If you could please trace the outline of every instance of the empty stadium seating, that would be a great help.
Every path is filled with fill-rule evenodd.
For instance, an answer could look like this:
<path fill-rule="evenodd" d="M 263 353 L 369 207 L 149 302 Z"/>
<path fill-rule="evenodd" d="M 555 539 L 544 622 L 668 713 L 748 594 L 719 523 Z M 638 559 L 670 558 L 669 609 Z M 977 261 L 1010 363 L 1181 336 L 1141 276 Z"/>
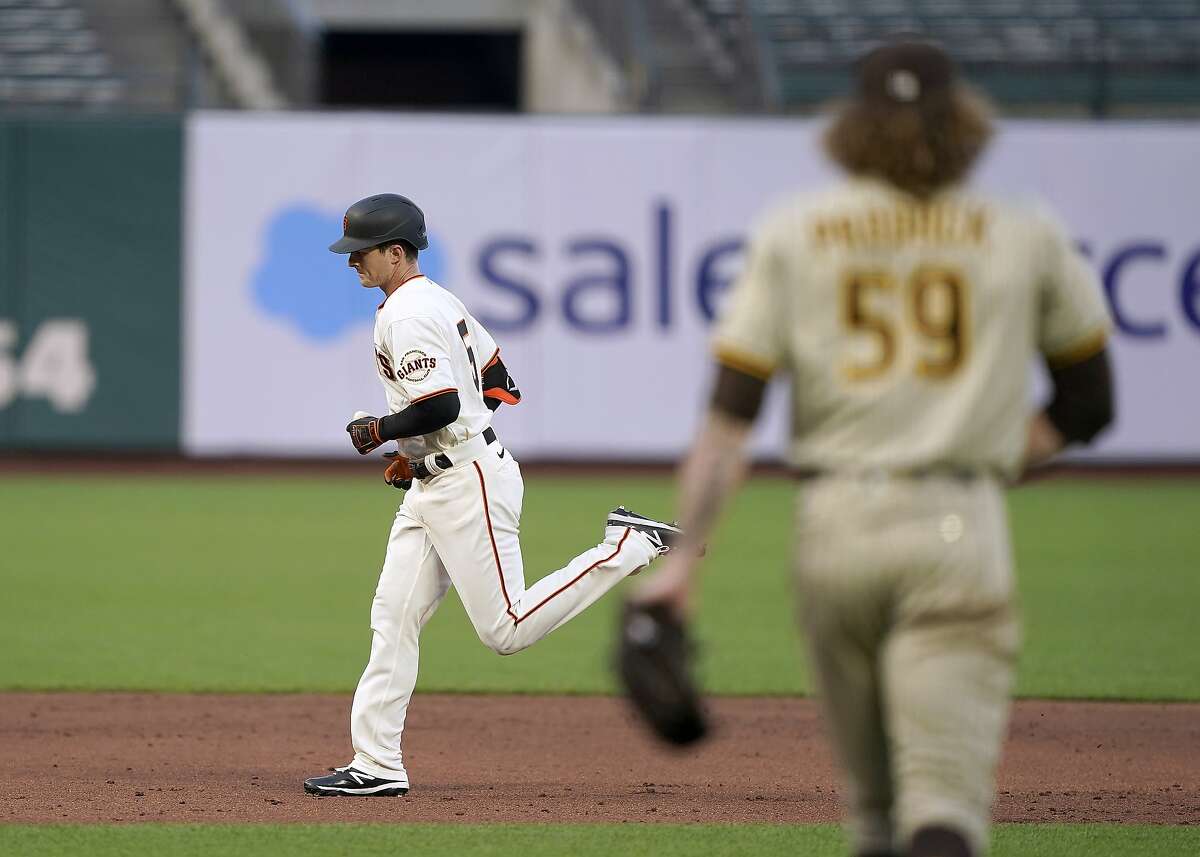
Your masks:
<path fill-rule="evenodd" d="M 108 105 L 121 97 L 123 82 L 112 74 L 110 59 L 100 46 L 95 30 L 90 27 L 82 10 L 68 0 L 0 0 L 0 103 L 8 107 L 54 104 L 89 105 Z"/>
<path fill-rule="evenodd" d="M 785 108 L 803 107 L 826 99 L 844 85 L 846 62 L 886 37 L 899 32 L 919 33 L 940 41 L 953 53 L 971 78 L 983 84 L 996 99 L 1014 105 L 1076 105 L 1098 114 L 1123 107 L 1165 105 L 1193 106 L 1200 101 L 1200 0 L 749 0 L 771 59 Z M 742 0 L 691 0 L 723 38 L 734 41 L 744 13 Z"/>

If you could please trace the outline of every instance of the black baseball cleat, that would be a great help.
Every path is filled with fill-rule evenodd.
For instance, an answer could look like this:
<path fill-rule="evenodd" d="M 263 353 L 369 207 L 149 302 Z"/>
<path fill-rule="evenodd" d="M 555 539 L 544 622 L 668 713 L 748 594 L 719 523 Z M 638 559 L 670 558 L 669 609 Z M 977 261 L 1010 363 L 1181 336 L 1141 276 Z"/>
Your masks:
<path fill-rule="evenodd" d="M 610 513 L 606 525 L 612 527 L 627 527 L 638 531 L 649 538 L 656 548 L 659 555 L 667 553 L 678 541 L 683 534 L 676 524 L 657 521 L 629 510 L 622 505 Z"/>
<path fill-rule="evenodd" d="M 335 769 L 333 773 L 304 780 L 304 792 L 315 795 L 342 796 L 403 796 L 410 790 L 407 780 L 388 780 L 375 777 L 350 767 Z"/>

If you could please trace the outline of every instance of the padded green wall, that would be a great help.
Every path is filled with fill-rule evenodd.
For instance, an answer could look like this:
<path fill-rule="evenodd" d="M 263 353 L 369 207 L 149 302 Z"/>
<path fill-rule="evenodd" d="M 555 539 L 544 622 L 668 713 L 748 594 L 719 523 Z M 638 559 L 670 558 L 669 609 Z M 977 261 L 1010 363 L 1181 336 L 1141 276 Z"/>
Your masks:
<path fill-rule="evenodd" d="M 66 448 L 172 450 L 179 446 L 182 146 L 182 123 L 178 117 L 161 118 L 52 120 L 48 119 L 0 120 L 0 322 L 16 323 L 17 346 L 0 349 L 0 373 L 20 367 L 38 330 L 54 319 L 87 326 L 87 358 L 94 370 L 95 383 L 87 402 L 56 406 L 45 394 L 20 390 L 6 406 L 0 378 L 0 447 L 23 449 Z M 55 376 L 58 349 L 49 347 L 43 367 Z"/>

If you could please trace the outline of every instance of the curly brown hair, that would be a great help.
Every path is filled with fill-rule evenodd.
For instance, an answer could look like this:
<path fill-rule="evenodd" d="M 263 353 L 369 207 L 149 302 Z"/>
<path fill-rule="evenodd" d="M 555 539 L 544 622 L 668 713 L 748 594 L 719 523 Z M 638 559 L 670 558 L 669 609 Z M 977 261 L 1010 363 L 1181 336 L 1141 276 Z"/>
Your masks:
<path fill-rule="evenodd" d="M 914 196 L 925 198 L 966 176 L 992 136 L 992 110 L 984 97 L 959 83 L 953 86 L 941 97 L 919 104 L 882 104 L 863 99 L 850 100 L 841 105 L 824 136 L 825 148 L 834 161 L 851 174 L 877 177 Z"/>

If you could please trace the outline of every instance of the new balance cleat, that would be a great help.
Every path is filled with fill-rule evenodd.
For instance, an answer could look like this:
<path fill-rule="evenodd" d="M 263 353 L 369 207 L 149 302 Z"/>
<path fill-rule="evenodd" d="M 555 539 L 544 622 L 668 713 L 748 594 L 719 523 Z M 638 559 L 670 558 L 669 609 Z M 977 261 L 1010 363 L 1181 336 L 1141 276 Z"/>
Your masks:
<path fill-rule="evenodd" d="M 304 781 L 304 792 L 315 795 L 344 796 L 403 796 L 409 791 L 408 780 L 389 780 L 376 777 L 351 767 L 347 767 L 334 770 L 331 774 L 310 778 Z"/>
<path fill-rule="evenodd" d="M 620 506 L 608 515 L 606 526 L 613 527 L 626 527 L 636 530 L 646 536 L 656 548 L 659 555 L 667 553 L 678 541 L 682 535 L 682 531 L 675 524 L 658 521 L 628 510 L 624 506 Z"/>

